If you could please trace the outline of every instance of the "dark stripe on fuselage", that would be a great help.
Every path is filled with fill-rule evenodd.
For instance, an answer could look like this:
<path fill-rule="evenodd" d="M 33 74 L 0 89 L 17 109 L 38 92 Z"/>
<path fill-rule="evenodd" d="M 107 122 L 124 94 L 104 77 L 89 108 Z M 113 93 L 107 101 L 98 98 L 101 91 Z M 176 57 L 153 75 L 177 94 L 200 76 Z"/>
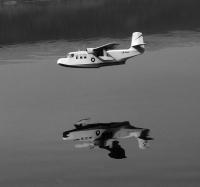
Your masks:
<path fill-rule="evenodd" d="M 77 65 L 73 65 L 59 64 L 58 65 L 66 67 L 77 68 L 99 68 L 104 66 L 108 66 L 121 65 L 125 64 L 125 61 L 121 61 L 123 62 L 117 62 L 111 63 L 107 64 L 109 63 L 105 63 L 91 64 L 85 64 L 79 65 L 81 64 Z"/>
<path fill-rule="evenodd" d="M 89 65 L 91 64 L 79 65 L 69 65 L 63 64 L 59 64 L 60 66 L 74 68 L 98 68 L 102 66 L 96 65 L 92 65 L 94 64 Z"/>

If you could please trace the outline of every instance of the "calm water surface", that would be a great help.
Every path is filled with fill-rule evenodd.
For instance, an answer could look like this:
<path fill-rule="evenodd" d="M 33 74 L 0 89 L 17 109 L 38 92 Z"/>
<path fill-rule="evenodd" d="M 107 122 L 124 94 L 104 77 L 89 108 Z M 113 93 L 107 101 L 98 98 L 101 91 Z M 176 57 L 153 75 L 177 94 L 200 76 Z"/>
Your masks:
<path fill-rule="evenodd" d="M 94 4 L 92 2 L 85 4 L 80 0 L 76 6 L 70 1 L 67 7 L 58 6 L 54 9 L 52 5 L 46 6 L 29 6 L 30 14 L 20 3 L 6 8 L 4 4 L 0 4 L 0 25 L 6 21 L 7 25 L 0 28 L 0 135 L 0 186 L 18 186 L 22 187 L 31 186 L 114 186 L 118 187 L 125 186 L 200 186 L 200 152 L 199 148 L 200 118 L 200 62 L 200 39 L 198 11 L 184 11 L 194 9 L 194 5 L 189 6 L 186 1 L 179 7 L 179 0 L 173 1 L 180 9 L 170 9 L 172 1 L 167 1 L 163 4 L 152 0 L 151 7 L 148 3 L 143 7 L 140 3 L 136 5 L 127 0 L 131 4 L 122 7 L 121 1 L 117 1 L 116 5 L 110 10 L 105 8 L 105 14 L 92 12 L 99 20 L 92 27 L 80 25 L 84 32 L 76 32 L 77 24 L 72 24 L 77 17 L 69 17 L 74 13 L 69 11 L 63 33 L 59 32 L 64 19 L 60 19 L 68 7 L 80 9 L 79 13 L 85 15 L 78 22 L 82 24 L 84 19 L 91 16 L 87 9 L 102 7 L 107 7 L 104 0 Z M 75 149 L 73 143 L 62 141 L 62 132 L 69 129 L 73 128 L 73 123 L 85 117 L 91 117 L 93 122 L 108 122 L 129 120 L 133 125 L 151 129 L 151 136 L 155 138 L 151 143 L 151 147 L 146 150 L 139 150 L 136 139 L 121 140 L 121 144 L 126 150 L 127 159 L 117 160 L 109 158 L 105 150 L 98 149 Z M 144 31 L 144 38 L 147 45 L 146 51 L 143 55 L 130 59 L 125 65 L 92 69 L 74 69 L 61 67 L 56 64 L 56 60 L 71 51 L 93 47 L 114 41 L 120 43 L 120 47 L 125 48 L 130 46 L 130 37 L 133 31 Z M 102 20 L 108 19 L 117 20 L 121 16 L 116 13 L 119 9 L 122 18 L 131 18 L 119 23 L 123 23 L 119 32 L 116 21 L 111 27 L 109 20 L 105 21 L 104 29 L 98 29 Z M 41 23 L 46 23 L 45 27 L 37 26 L 38 16 L 45 8 L 45 13 Z M 58 24 L 44 37 L 42 29 L 56 23 Z M 133 5 L 137 7 L 142 7 L 139 12 L 131 15 Z M 149 13 L 143 14 L 144 10 L 149 7 Z M 167 7 L 166 12 L 172 11 L 170 15 L 162 11 Z M 148 21 L 157 15 L 156 21 Z M 156 4 L 158 8 L 155 15 L 154 10 Z M 65 26 L 71 23 L 71 30 Z M 115 19 L 109 15 L 116 15 Z M 53 21 L 47 23 L 45 19 Z M 31 36 L 29 29 L 33 29 Z M 9 30 L 16 30 L 15 34 Z M 170 24 L 167 20 L 173 20 Z M 54 35 L 57 31 L 60 35 Z M 56 11 L 51 13 L 52 9 Z M 81 37 L 86 33 L 85 37 Z"/>
<path fill-rule="evenodd" d="M 96 69 L 76 69 L 64 68 L 56 65 L 56 59 L 68 52 L 88 46 L 96 46 L 113 39 L 104 37 L 100 40 L 91 40 L 72 42 L 62 40 L 58 41 L 40 42 L 32 44 L 21 44 L 2 47 L 0 51 L 0 100 L 1 104 L 0 111 L 0 144 L 1 150 L 0 159 L 1 169 L 0 182 L 1 186 L 86 186 L 100 186 L 104 185 L 127 186 L 199 186 L 200 180 L 200 165 L 198 161 L 200 156 L 199 145 L 200 97 L 199 72 L 200 66 L 199 61 L 200 57 L 199 32 L 183 32 L 179 31 L 165 35 L 146 35 L 145 40 L 149 43 L 145 54 L 129 60 L 126 65 Z M 128 158 L 123 160 L 115 160 L 108 157 L 106 151 L 98 149 L 75 149 L 73 143 L 62 141 L 62 132 L 73 127 L 74 122 L 85 117 L 91 117 L 93 121 L 104 122 L 130 120 L 133 125 L 136 120 L 139 126 L 151 129 L 151 135 L 156 139 L 151 142 L 151 148 L 146 150 L 139 150 L 135 139 L 124 140 L 120 143 L 126 150 Z M 130 38 L 117 39 L 123 48 L 130 45 Z"/>

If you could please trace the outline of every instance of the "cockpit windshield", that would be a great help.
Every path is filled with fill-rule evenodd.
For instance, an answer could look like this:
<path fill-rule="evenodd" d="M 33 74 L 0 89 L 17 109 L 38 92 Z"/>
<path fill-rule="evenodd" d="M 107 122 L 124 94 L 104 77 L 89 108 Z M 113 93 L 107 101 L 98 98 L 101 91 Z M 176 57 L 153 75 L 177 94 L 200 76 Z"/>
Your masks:
<path fill-rule="evenodd" d="M 67 58 L 73 58 L 75 56 L 73 55 L 75 54 L 71 53 L 67 55 Z"/>

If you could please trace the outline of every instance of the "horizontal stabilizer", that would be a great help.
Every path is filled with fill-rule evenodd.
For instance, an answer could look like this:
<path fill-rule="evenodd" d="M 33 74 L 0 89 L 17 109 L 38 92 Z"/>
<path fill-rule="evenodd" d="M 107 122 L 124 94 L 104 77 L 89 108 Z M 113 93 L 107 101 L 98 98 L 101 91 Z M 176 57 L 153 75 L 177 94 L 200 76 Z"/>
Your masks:
<path fill-rule="evenodd" d="M 116 48 L 117 45 L 120 45 L 117 43 L 108 43 L 106 44 L 105 44 L 101 46 L 94 48 L 87 48 L 86 51 L 90 54 L 95 54 L 100 52 L 104 50 L 108 50 Z"/>

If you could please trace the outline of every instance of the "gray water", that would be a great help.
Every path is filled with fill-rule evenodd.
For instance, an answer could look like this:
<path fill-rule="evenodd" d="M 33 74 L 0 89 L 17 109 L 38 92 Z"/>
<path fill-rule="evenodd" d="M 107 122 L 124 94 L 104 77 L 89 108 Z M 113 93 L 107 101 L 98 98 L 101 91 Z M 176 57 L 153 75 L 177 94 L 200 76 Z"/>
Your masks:
<path fill-rule="evenodd" d="M 1 152 L 0 157 L 0 186 L 109 186 L 113 185 L 118 186 L 200 186 L 200 165 L 199 160 L 200 154 L 199 147 L 200 117 L 199 113 L 200 109 L 200 62 L 200 52 L 199 32 L 185 31 L 177 31 L 166 34 L 145 35 L 144 40 L 148 43 L 146 52 L 142 55 L 128 60 L 127 64 L 120 66 L 107 67 L 96 69 L 74 69 L 61 67 L 56 64 L 56 60 L 70 51 L 96 46 L 113 40 L 112 38 L 102 38 L 98 40 L 87 40 L 70 42 L 66 40 L 62 40 L 5 46 L 0 49 L 0 143 Z M 127 158 L 123 160 L 117 160 L 109 158 L 105 150 L 98 149 L 75 149 L 73 142 L 62 141 L 62 132 L 73 128 L 73 123 L 84 117 L 91 117 L 94 122 L 107 122 L 128 120 L 134 125 L 151 129 L 151 136 L 155 138 L 151 143 L 150 148 L 146 150 L 139 150 L 135 139 L 124 140 L 120 142 L 126 151 Z M 126 38 L 114 40 L 119 43 L 121 47 L 128 47 L 130 43 L 130 36 Z"/>
<path fill-rule="evenodd" d="M 42 0 L 11 0 L 2 0 L 0 4 L 0 151 L 0 186 L 6 187 L 49 186 L 106 186 L 126 187 L 139 186 L 143 187 L 168 186 L 200 186 L 200 153 L 199 149 L 200 119 L 200 63 L 199 0 L 170 0 L 166 1 L 148 0 Z M 86 117 L 91 117 L 92 122 L 118 122 L 128 120 L 133 125 L 150 129 L 150 136 L 156 139 L 150 142 L 150 148 L 146 150 L 140 150 L 134 138 L 124 140 L 119 143 L 126 151 L 126 159 L 119 160 L 111 159 L 106 150 L 85 148 L 81 149 L 74 148 L 74 142 L 62 141 L 62 132 L 72 129 L 75 122 Z M 130 44 L 130 38 L 133 31 L 142 31 L 147 44 L 146 51 L 143 55 L 128 60 L 125 65 L 100 68 L 98 69 L 76 69 L 60 67 L 56 63 L 57 59 L 64 56 L 69 52 L 97 46 L 110 42 L 120 43 L 119 48 L 128 48 Z"/>

